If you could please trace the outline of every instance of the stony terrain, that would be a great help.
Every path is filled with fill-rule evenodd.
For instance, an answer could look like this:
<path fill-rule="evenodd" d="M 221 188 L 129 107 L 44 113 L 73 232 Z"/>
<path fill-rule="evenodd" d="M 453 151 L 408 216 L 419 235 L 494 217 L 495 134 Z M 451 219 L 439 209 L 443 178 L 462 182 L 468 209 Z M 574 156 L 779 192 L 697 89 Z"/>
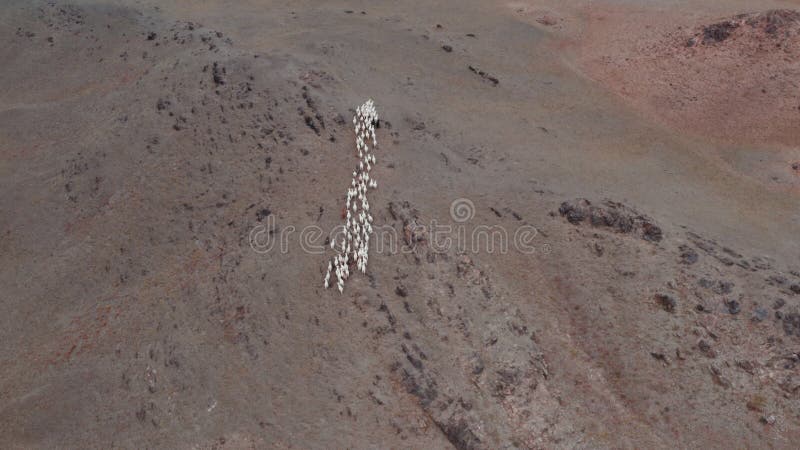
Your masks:
<path fill-rule="evenodd" d="M 800 150 L 796 147 L 798 14 L 792 4 L 673 0 L 657 7 L 645 2 L 369 2 L 13 0 L 0 7 L 3 70 L 0 76 L 0 359 L 0 447 L 9 448 L 792 448 L 800 437 Z M 379 239 L 395 237 L 395 247 L 372 245 L 367 273 L 351 276 L 342 295 L 321 283 L 331 254 L 326 235 L 342 222 L 343 197 L 356 160 L 352 117 L 355 107 L 371 96 L 381 116 L 370 200 Z M 464 239 L 476 230 L 506 231 L 507 247 Z M 448 246 L 431 236 L 435 224 L 451 226 Z"/>

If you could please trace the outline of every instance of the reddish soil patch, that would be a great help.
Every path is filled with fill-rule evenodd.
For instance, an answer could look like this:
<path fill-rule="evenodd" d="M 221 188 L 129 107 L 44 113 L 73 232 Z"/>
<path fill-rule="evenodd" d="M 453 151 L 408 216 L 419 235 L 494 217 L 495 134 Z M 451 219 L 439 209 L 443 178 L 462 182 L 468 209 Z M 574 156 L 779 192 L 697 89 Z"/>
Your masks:
<path fill-rule="evenodd" d="M 765 12 L 738 15 L 724 20 L 711 20 L 687 28 L 672 21 L 672 28 L 658 24 L 658 19 L 650 18 L 653 24 L 637 28 L 623 40 L 597 42 L 592 38 L 600 27 L 604 30 L 616 26 L 613 17 L 590 17 L 590 24 L 582 59 L 589 75 L 668 125 L 725 142 L 793 145 L 800 141 L 800 85 L 800 12 L 789 10 L 773 10 Z"/>

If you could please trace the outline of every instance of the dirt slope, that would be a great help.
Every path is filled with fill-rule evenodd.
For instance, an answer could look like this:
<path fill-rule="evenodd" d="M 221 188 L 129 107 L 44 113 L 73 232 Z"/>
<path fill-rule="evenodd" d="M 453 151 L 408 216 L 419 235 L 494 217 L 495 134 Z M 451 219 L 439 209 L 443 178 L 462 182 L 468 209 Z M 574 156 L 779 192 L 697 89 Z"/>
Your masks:
<path fill-rule="evenodd" d="M 591 448 L 758 447 L 791 448 L 798 437 L 800 282 L 796 177 L 789 164 L 795 156 L 791 82 L 795 62 L 756 48 L 778 38 L 787 52 L 797 43 L 792 13 L 745 12 L 740 4 L 709 6 L 695 1 L 686 17 L 662 16 L 646 5 L 590 3 L 279 2 L 248 0 L 239 2 L 11 1 L 0 8 L 0 56 L 8 68 L 0 72 L 0 309 L 0 441 L 7 448 Z M 349 279 L 344 294 L 321 287 L 329 253 L 323 236 L 342 222 L 342 203 L 354 162 L 353 109 L 370 96 L 381 114 L 374 174 L 380 185 L 370 197 L 376 224 L 406 250 L 373 249 L 368 272 Z M 628 54 L 611 31 L 631 9 L 659 25 L 637 53 Z M 766 96 L 747 104 L 718 98 L 733 86 L 757 87 L 770 82 Z M 476 240 L 461 242 L 475 230 L 506 230 L 508 252 Z M 661 106 L 660 96 L 675 97 L 667 78 L 696 93 L 697 102 Z M 711 71 L 729 70 L 716 84 L 686 74 L 699 67 Z M 434 224 L 451 226 L 450 245 L 442 246 L 428 232 Z M 275 244 L 270 250 L 251 246 L 254 230 Z M 714 17 L 729 17 L 737 24 L 706 32 Z M 744 52 L 753 52 L 750 66 L 722 63 Z M 453 213 L 453 201 L 468 206 L 466 219 Z M 787 64 L 772 79 L 763 64 Z M 300 235 L 315 226 L 323 235 Z"/>

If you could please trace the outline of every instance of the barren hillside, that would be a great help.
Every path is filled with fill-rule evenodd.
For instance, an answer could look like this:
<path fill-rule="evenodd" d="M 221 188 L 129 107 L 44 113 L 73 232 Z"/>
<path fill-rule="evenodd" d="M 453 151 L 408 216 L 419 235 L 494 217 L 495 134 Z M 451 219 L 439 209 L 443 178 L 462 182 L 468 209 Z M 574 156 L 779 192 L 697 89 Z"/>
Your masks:
<path fill-rule="evenodd" d="M 800 437 L 800 241 L 797 61 L 800 7 L 789 2 L 671 0 L 662 4 L 638 1 L 405 2 L 12 0 L 0 5 L 0 190 L 0 440 L 3 448 L 793 448 Z M 322 286 L 336 229 L 346 221 L 345 196 L 359 161 L 353 124 L 355 108 L 371 97 L 377 107 L 374 188 L 368 192 L 373 232 L 366 274 L 353 271 L 342 292 Z"/>

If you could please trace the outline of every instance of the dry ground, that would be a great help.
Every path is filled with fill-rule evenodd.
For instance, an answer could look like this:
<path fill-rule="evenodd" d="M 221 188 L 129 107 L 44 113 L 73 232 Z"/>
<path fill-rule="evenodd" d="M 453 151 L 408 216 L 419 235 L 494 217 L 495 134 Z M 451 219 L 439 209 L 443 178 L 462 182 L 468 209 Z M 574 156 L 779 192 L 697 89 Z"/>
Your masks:
<path fill-rule="evenodd" d="M 0 190 L 0 440 L 2 448 L 757 448 L 793 448 L 800 436 L 800 243 L 797 57 L 800 41 L 793 2 L 697 1 L 439 2 L 181 1 L 15 1 L 0 8 Z M 329 254 L 303 252 L 298 231 L 312 225 L 328 232 L 340 223 L 343 197 L 354 161 L 352 110 L 369 96 L 381 113 L 372 205 L 376 223 L 415 243 L 413 252 L 372 252 L 368 274 L 353 276 L 343 294 L 321 288 Z M 475 215 L 461 225 L 537 230 L 528 253 L 438 248 L 417 226 L 434 222 L 455 225 L 449 209 L 455 199 L 470 199 Z M 248 241 L 259 226 L 286 238 L 287 251 L 255 252 Z"/>

